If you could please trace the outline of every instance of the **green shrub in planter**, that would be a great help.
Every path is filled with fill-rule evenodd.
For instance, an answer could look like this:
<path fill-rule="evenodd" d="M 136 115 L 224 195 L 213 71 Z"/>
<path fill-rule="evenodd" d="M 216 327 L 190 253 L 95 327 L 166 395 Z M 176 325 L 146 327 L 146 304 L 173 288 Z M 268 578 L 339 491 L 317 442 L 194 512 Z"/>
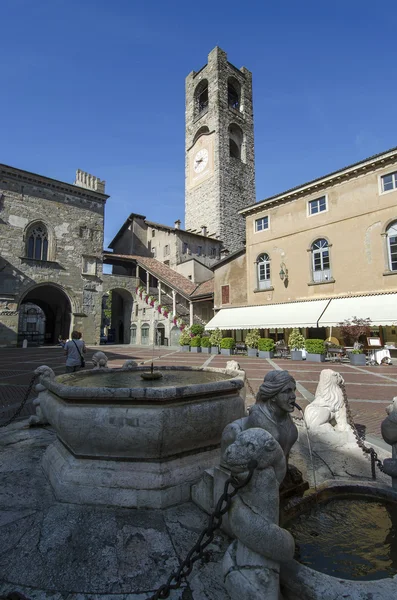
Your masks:
<path fill-rule="evenodd" d="M 314 354 L 325 354 L 325 344 L 323 340 L 319 339 L 307 339 L 305 342 L 305 348 L 307 352 L 307 353 Z"/>
<path fill-rule="evenodd" d="M 294 328 L 289 336 L 288 345 L 291 350 L 301 350 L 305 348 L 305 340 L 304 336 L 300 333 L 298 328 Z"/>
<path fill-rule="evenodd" d="M 226 338 L 222 338 L 220 346 L 221 346 L 221 349 L 228 349 L 232 350 L 235 346 L 235 342 L 234 338 L 228 338 L 224 337 Z"/>
<path fill-rule="evenodd" d="M 210 337 L 206 336 L 201 338 L 201 347 L 203 348 L 207 348 L 211 347 L 211 344 Z"/>
<path fill-rule="evenodd" d="M 191 352 L 197 352 L 195 353 L 201 352 L 201 337 L 199 336 L 195 336 L 190 339 L 190 348 Z"/>
<path fill-rule="evenodd" d="M 182 348 L 185 352 L 190 350 L 190 344 L 191 336 L 190 336 L 188 328 L 185 328 L 182 332 L 179 339 L 179 343 Z"/>
<path fill-rule="evenodd" d="M 234 338 L 228 338 L 224 337 L 226 338 L 222 338 L 220 346 L 221 348 L 221 354 L 226 355 L 231 355 L 235 346 L 235 342 Z"/>
<path fill-rule="evenodd" d="M 260 338 L 258 342 L 258 350 L 264 352 L 273 352 L 275 348 L 275 343 L 273 339 L 269 338 Z"/>
<path fill-rule="evenodd" d="M 204 332 L 204 326 L 199 324 L 194 324 L 190 326 L 189 331 L 195 336 L 202 336 Z"/>
<path fill-rule="evenodd" d="M 307 353 L 306 360 L 316 362 L 325 362 L 325 344 L 323 340 L 319 339 L 307 339 L 305 342 L 305 346 Z"/>
<path fill-rule="evenodd" d="M 257 349 L 260 338 L 259 329 L 255 329 L 249 332 L 248 332 L 245 338 L 245 343 L 248 348 Z"/>
<path fill-rule="evenodd" d="M 215 347 L 216 346 L 220 346 L 222 339 L 222 333 L 220 329 L 216 329 L 212 331 L 212 332 L 209 339 L 210 339 L 210 345 Z"/>

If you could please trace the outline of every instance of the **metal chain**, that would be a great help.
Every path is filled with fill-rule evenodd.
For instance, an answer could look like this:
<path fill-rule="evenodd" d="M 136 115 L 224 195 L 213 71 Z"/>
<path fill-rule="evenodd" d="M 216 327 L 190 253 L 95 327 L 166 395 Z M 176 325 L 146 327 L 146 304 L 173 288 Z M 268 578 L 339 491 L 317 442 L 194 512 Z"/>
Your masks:
<path fill-rule="evenodd" d="M 249 390 L 249 391 L 252 395 L 255 400 L 255 398 L 256 396 L 250 383 L 247 377 L 245 378 L 245 382 Z"/>
<path fill-rule="evenodd" d="M 185 558 L 178 569 L 169 576 L 167 583 L 163 585 L 151 596 L 146 600 L 158 600 L 168 598 L 171 590 L 179 588 L 184 580 L 192 571 L 194 564 L 197 560 L 206 558 L 205 548 L 213 541 L 215 531 L 221 527 L 223 515 L 228 511 L 232 499 L 240 489 L 248 484 L 258 463 L 253 460 L 248 465 L 248 475 L 243 481 L 239 481 L 236 475 L 231 475 L 225 483 L 223 492 L 218 501 L 214 512 L 210 515 L 207 527 L 203 530 L 198 539 Z M 229 484 L 233 487 L 232 492 L 228 492 Z"/>
<path fill-rule="evenodd" d="M 340 385 L 343 394 L 343 398 L 346 409 L 347 420 L 349 424 L 352 428 L 357 444 L 361 449 L 365 455 L 369 454 L 371 461 L 371 467 L 372 477 L 375 481 L 376 475 L 375 464 L 381 472 L 384 472 L 382 461 L 378 458 L 377 453 L 373 447 L 367 447 L 362 439 L 361 439 L 354 422 L 351 411 L 348 401 L 345 387 L 344 383 Z"/>
<path fill-rule="evenodd" d="M 16 411 L 12 416 L 12 417 L 5 422 L 0 424 L 0 428 L 8 426 L 10 424 L 18 417 L 26 403 L 28 399 L 35 381 L 37 379 L 38 375 L 34 374 L 30 382 L 24 398 Z"/>

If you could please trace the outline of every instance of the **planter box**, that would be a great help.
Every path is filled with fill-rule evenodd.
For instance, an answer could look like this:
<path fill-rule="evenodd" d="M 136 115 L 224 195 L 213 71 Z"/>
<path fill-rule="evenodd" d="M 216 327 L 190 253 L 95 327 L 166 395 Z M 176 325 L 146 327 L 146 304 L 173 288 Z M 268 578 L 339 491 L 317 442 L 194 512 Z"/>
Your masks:
<path fill-rule="evenodd" d="M 184 352 L 189 352 L 190 350 L 190 345 L 184 345 L 182 346 L 181 347 L 181 351 Z"/>
<path fill-rule="evenodd" d="M 325 354 L 315 354 L 307 353 L 306 361 L 319 362 L 325 362 Z"/>
<path fill-rule="evenodd" d="M 224 355 L 229 356 L 233 354 L 233 350 L 231 349 L 225 349 L 221 348 L 221 354 Z"/>
<path fill-rule="evenodd" d="M 262 358 L 273 358 L 274 356 L 274 351 L 259 351 L 259 357 Z"/>
<path fill-rule="evenodd" d="M 219 350 L 218 346 L 212 346 L 211 349 L 211 354 L 219 354 Z"/>
<path fill-rule="evenodd" d="M 253 348 L 249 348 L 247 349 L 248 357 L 257 357 L 257 349 Z"/>
<path fill-rule="evenodd" d="M 291 360 L 303 360 L 303 354 L 301 350 L 291 350 Z"/>
<path fill-rule="evenodd" d="M 201 347 L 201 351 L 202 353 L 206 353 L 209 354 L 211 350 L 211 348 L 209 347 Z"/>
<path fill-rule="evenodd" d="M 349 353 L 349 357 L 350 361 L 351 364 L 357 366 L 365 366 L 366 364 L 366 355 L 361 353 L 362 354 L 355 354 Z"/>
<path fill-rule="evenodd" d="M 194 353 L 200 353 L 202 349 L 200 348 L 202 347 L 195 347 L 191 346 L 190 349 L 191 352 Z"/>

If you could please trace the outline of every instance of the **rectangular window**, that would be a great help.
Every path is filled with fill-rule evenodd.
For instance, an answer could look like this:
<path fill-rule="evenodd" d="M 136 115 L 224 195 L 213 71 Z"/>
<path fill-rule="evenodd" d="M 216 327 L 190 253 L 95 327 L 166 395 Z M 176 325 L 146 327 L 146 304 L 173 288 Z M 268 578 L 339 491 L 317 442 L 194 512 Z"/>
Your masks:
<path fill-rule="evenodd" d="M 390 264 L 392 272 L 393 271 L 397 271 L 397 235 L 393 235 L 395 236 L 389 236 L 390 259 Z"/>
<path fill-rule="evenodd" d="M 317 199 L 309 201 L 308 205 L 309 209 L 309 215 L 313 215 L 327 210 L 327 205 L 326 196 L 324 196 Z"/>
<path fill-rule="evenodd" d="M 210 257 L 212 258 L 216 258 L 216 248 L 212 247 L 210 249 Z"/>
<path fill-rule="evenodd" d="M 183 254 L 187 253 L 188 249 L 188 244 L 187 242 L 183 242 L 182 250 Z"/>
<path fill-rule="evenodd" d="M 266 216 L 259 219 L 255 220 L 255 231 L 257 232 L 265 230 L 269 228 L 269 218 L 270 217 Z"/>
<path fill-rule="evenodd" d="M 198 246 L 197 249 L 197 256 L 201 256 L 202 254 L 202 246 Z"/>
<path fill-rule="evenodd" d="M 391 173 L 381 177 L 382 185 L 382 192 L 391 191 L 389 190 L 397 189 L 397 171 L 392 173 Z"/>
<path fill-rule="evenodd" d="M 225 286 L 221 286 L 222 304 L 226 304 L 230 303 L 229 286 L 230 285 L 223 285 Z"/>
<path fill-rule="evenodd" d="M 152 229 L 151 234 L 153 239 L 154 236 L 155 238 L 155 233 L 156 233 L 155 229 Z"/>
<path fill-rule="evenodd" d="M 164 256 L 168 256 L 170 253 L 170 248 L 168 244 L 164 246 Z"/>
<path fill-rule="evenodd" d="M 82 273 L 95 276 L 97 271 L 96 270 L 97 268 L 96 259 L 92 257 L 82 257 Z"/>
<path fill-rule="evenodd" d="M 152 256 L 155 257 L 156 257 L 156 248 L 152 248 Z"/>

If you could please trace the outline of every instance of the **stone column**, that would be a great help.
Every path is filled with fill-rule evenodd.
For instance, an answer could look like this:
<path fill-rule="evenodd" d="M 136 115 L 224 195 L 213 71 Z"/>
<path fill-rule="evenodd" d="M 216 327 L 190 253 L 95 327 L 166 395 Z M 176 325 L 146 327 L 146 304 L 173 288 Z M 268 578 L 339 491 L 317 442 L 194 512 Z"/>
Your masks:
<path fill-rule="evenodd" d="M 193 319 L 194 319 L 193 302 L 189 302 L 190 316 L 190 321 L 189 325 L 192 326 L 194 321 Z"/>
<path fill-rule="evenodd" d="M 161 284 L 159 280 L 158 282 L 158 300 L 161 305 Z"/>
<path fill-rule="evenodd" d="M 176 294 L 175 290 L 172 290 L 173 309 L 173 313 L 175 316 L 176 312 Z"/>

